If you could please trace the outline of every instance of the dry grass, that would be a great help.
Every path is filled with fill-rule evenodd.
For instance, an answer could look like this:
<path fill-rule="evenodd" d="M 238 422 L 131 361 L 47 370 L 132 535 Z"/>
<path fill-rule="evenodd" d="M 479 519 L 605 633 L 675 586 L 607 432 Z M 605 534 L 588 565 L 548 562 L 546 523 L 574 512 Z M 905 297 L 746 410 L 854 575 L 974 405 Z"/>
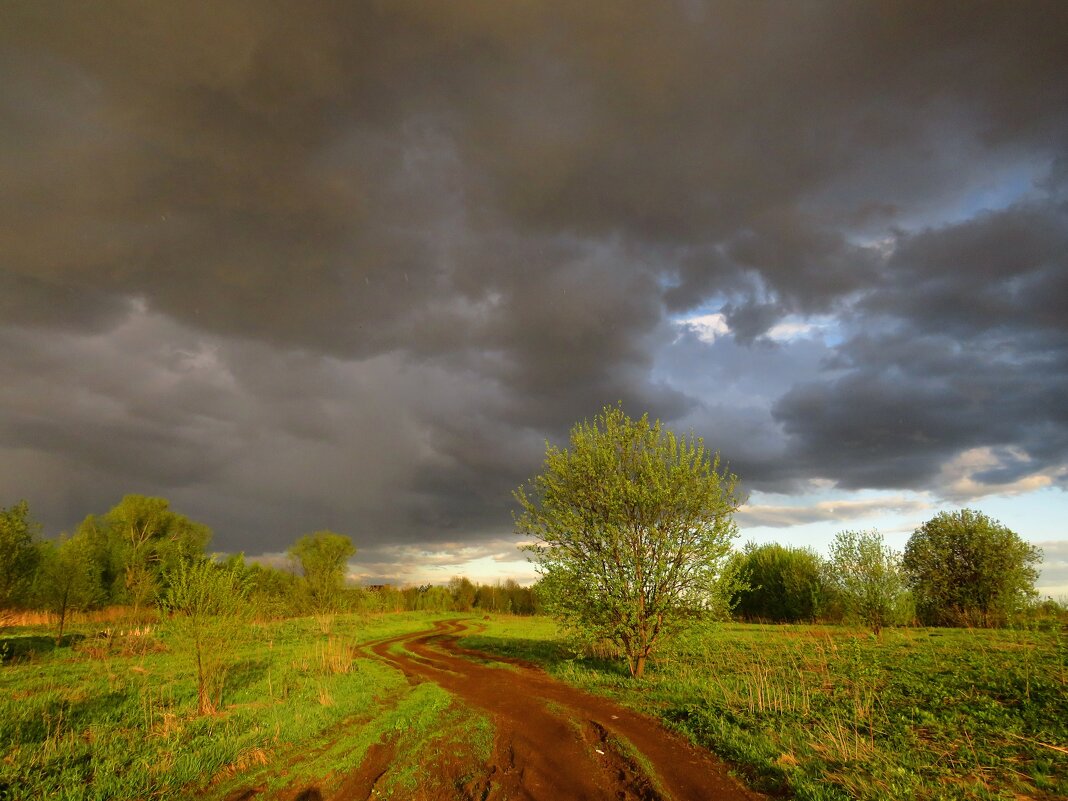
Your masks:
<path fill-rule="evenodd" d="M 337 637 L 330 637 L 325 644 L 316 645 L 316 659 L 323 675 L 340 675 L 347 674 L 353 669 L 355 648 L 343 638 Z"/>
<path fill-rule="evenodd" d="M 133 613 L 132 607 L 124 606 L 112 606 L 102 609 L 83 612 L 69 612 L 66 619 L 66 625 L 104 624 L 117 625 L 131 620 Z M 54 626 L 58 624 L 58 616 L 50 612 L 19 610 L 0 610 L 0 628 L 10 626 Z M 138 618 L 141 623 L 153 623 L 158 621 L 158 613 L 153 609 L 141 609 L 138 614 Z"/>

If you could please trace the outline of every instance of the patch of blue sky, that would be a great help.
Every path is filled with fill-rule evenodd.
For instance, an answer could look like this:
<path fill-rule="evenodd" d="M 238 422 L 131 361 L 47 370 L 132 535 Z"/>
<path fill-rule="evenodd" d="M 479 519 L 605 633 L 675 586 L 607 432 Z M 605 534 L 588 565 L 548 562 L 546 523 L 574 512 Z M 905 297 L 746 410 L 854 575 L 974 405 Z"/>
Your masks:
<path fill-rule="evenodd" d="M 811 379 L 818 372 L 829 348 L 817 340 L 800 336 L 774 344 L 739 345 L 730 334 L 726 322 L 719 314 L 692 316 L 675 324 L 677 335 L 656 351 L 651 376 L 652 381 L 664 383 L 703 401 L 708 406 L 731 407 L 739 411 L 757 408 L 766 409 L 795 383 Z"/>
<path fill-rule="evenodd" d="M 1004 496 L 992 496 L 975 501 L 975 506 L 989 516 L 997 519 L 1029 541 L 1034 542 L 1061 540 L 1068 540 L 1068 493 L 1056 487 L 1047 487 L 1022 494 Z"/>
<path fill-rule="evenodd" d="M 1017 204 L 1035 193 L 1036 185 L 1048 172 L 1050 164 L 1045 164 L 1039 169 L 1034 165 L 1019 167 L 1001 176 L 1001 181 L 995 184 L 977 186 L 962 196 L 953 212 L 956 219 L 969 219 L 981 213 L 1002 210 Z"/>
<path fill-rule="evenodd" d="M 769 329 L 764 338 L 781 344 L 801 339 L 815 339 L 829 346 L 840 344 L 844 337 L 839 319 L 833 315 L 825 314 L 808 316 L 797 314 L 790 314 L 785 316 Z M 717 306 L 706 304 L 698 309 L 685 313 L 671 316 L 670 321 L 680 333 L 675 342 L 688 330 L 704 343 L 710 345 L 720 338 L 729 336 L 731 332 L 723 310 L 725 303 Z"/>
<path fill-rule="evenodd" d="M 892 219 L 892 226 L 882 226 L 877 230 L 863 229 L 847 234 L 847 240 L 858 246 L 877 249 L 887 256 L 892 252 L 896 231 L 910 233 L 960 224 L 983 214 L 1001 211 L 1032 198 L 1036 198 L 1046 191 L 1043 187 L 1052 169 L 1052 160 L 1047 158 L 1014 161 L 996 166 L 977 174 L 982 178 L 964 183 L 954 191 L 950 190 L 938 193 L 926 202 L 914 204 L 911 208 Z"/>

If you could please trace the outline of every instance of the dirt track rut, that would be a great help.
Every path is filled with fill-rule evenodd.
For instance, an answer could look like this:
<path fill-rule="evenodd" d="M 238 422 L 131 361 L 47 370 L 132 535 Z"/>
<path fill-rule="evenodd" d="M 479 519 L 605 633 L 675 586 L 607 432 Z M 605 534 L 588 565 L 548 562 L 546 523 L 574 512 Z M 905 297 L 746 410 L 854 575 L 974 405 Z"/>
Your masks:
<path fill-rule="evenodd" d="M 473 624 L 469 620 L 438 621 L 431 630 L 390 638 L 365 646 L 365 650 L 402 671 L 412 682 L 431 681 L 492 716 L 496 732 L 494 756 L 480 795 L 489 801 L 520 799 L 535 801 L 560 801 L 564 799 L 673 799 L 677 801 L 750 801 L 764 797 L 745 788 L 729 775 L 723 763 L 648 717 L 556 681 L 541 670 L 518 661 L 473 652 L 460 647 L 457 641 Z M 616 744 L 621 740 L 628 742 L 639 758 Z M 493 667 L 480 660 L 510 663 L 508 668 Z"/>

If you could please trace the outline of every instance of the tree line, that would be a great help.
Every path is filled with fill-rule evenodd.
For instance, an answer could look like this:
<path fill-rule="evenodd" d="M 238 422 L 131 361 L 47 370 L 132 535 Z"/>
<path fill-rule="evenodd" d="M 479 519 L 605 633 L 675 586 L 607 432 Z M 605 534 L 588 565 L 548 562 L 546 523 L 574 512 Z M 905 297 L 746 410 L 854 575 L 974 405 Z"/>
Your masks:
<path fill-rule="evenodd" d="M 772 622 L 839 621 L 855 617 L 877 632 L 884 627 L 917 623 L 928 626 L 1003 627 L 1034 604 L 1041 553 L 1000 522 L 972 509 L 939 513 L 915 530 L 901 553 L 889 547 L 877 531 L 842 531 L 836 535 L 825 559 L 810 548 L 750 543 L 732 558 L 732 566 L 746 581 L 733 595 L 735 613 L 743 619 Z"/>
<path fill-rule="evenodd" d="M 312 614 L 327 632 L 333 615 L 348 611 L 476 611 L 531 614 L 539 610 L 534 591 L 511 580 L 483 585 L 462 577 L 453 578 L 447 586 L 361 587 L 346 582 L 347 564 L 356 551 L 349 537 L 330 531 L 317 531 L 298 538 L 288 550 L 288 569 L 247 561 L 242 554 L 216 558 L 207 552 L 211 529 L 173 510 L 166 499 L 129 494 L 105 514 L 88 516 L 73 531 L 54 540 L 44 539 L 24 500 L 0 511 L 0 615 L 26 610 L 51 612 L 57 620 L 57 638 L 61 638 L 70 613 L 122 606 L 131 620 L 143 620 L 158 611 L 196 613 L 238 601 L 246 613 L 262 620 Z"/>
<path fill-rule="evenodd" d="M 205 550 L 212 534 L 208 528 L 172 510 L 165 499 L 129 495 L 104 515 L 87 517 L 71 535 L 44 541 L 25 501 L 0 510 L 0 610 L 37 609 L 55 614 L 59 637 L 70 613 L 119 605 L 128 607 L 133 620 L 167 601 L 175 582 L 192 565 L 205 561 L 240 587 L 242 600 L 261 620 L 311 614 L 328 630 L 331 616 L 343 611 L 476 611 L 533 614 L 551 607 L 559 575 L 546 576 L 533 587 L 523 587 L 513 580 L 481 585 L 459 576 L 444 585 L 361 587 L 345 584 L 345 566 L 356 551 L 348 537 L 324 530 L 303 536 L 290 547 L 291 570 L 245 561 L 241 554 L 212 561 Z M 940 513 L 915 531 L 902 553 L 890 549 L 876 531 L 840 531 L 825 558 L 806 546 L 750 543 L 729 555 L 718 579 L 731 585 L 722 608 L 738 619 L 779 623 L 858 620 L 874 629 L 913 623 L 935 626 L 1004 626 L 1034 601 L 1039 551 L 1002 524 L 975 510 Z M 589 591 L 589 584 L 574 580 L 571 592 Z"/>

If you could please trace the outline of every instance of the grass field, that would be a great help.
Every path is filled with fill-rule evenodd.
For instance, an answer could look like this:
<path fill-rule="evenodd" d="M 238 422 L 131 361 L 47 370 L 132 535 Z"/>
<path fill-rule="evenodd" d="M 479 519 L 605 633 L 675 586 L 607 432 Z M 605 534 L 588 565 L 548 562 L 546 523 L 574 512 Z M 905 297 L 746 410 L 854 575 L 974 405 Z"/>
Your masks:
<path fill-rule="evenodd" d="M 421 782 L 418 767 L 444 736 L 461 739 L 473 760 L 484 759 L 493 740 L 489 722 L 433 685 L 410 686 L 398 671 L 353 651 L 361 643 L 428 627 L 426 613 L 338 618 L 330 639 L 323 636 L 310 618 L 253 627 L 237 645 L 217 716 L 198 716 L 193 663 L 187 645 L 163 627 L 145 634 L 99 638 L 77 631 L 63 648 L 54 649 L 43 629 L 7 633 L 7 651 L 16 656 L 0 670 L 0 799 L 111 799 L 224 797 L 232 787 L 253 784 L 275 787 L 313 785 L 327 792 L 357 768 L 371 744 L 387 740 L 397 759 L 412 767 L 395 773 L 396 780 L 410 789 Z"/>
<path fill-rule="evenodd" d="M 364 760 L 387 759 L 393 768 L 375 791 L 398 798 L 448 797 L 440 782 L 460 782 L 488 759 L 495 735 L 490 720 L 432 683 L 410 685 L 401 673 L 357 647 L 372 641 L 427 628 L 439 615 L 404 613 L 338 618 L 328 639 L 309 618 L 252 627 L 233 647 L 233 658 L 216 715 L 198 716 L 193 662 L 187 644 L 165 626 L 146 633 L 99 638 L 87 627 L 55 649 L 43 628 L 23 628 L 0 637 L 9 661 L 0 669 L 0 799 L 224 798 L 238 788 L 318 788 L 325 796 L 351 778 Z M 466 638 L 464 645 L 541 662 L 554 676 L 658 716 L 733 762 L 758 787 L 774 794 L 809 799 L 1068 798 L 1068 633 L 906 629 L 886 631 L 880 640 L 844 627 L 718 625 L 680 639 L 653 664 L 645 681 L 633 683 L 619 664 L 577 656 L 560 640 L 550 620 L 501 616 L 486 621 L 483 633 Z M 434 766 L 447 757 L 452 773 L 446 777 Z"/>
<path fill-rule="evenodd" d="M 1068 799 L 1068 632 L 1029 632 L 994 630 L 893 629 L 877 640 L 865 632 L 842 627 L 720 624 L 679 639 L 657 659 L 644 682 L 633 684 L 620 664 L 579 657 L 559 642 L 550 620 L 494 619 L 482 635 L 465 639 L 468 647 L 495 651 L 540 662 L 559 678 L 658 716 L 734 763 L 758 790 L 803 799 Z"/>

